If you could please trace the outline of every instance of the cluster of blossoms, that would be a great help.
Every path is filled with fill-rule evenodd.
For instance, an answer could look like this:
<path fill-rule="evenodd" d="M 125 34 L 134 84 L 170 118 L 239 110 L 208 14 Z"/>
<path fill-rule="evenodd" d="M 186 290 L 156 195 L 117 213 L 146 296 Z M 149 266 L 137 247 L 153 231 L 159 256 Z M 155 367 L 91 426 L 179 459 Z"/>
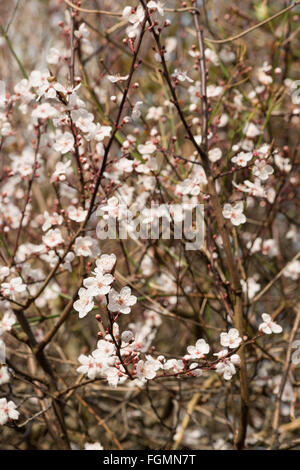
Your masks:
<path fill-rule="evenodd" d="M 8 367 L 5 365 L 6 361 L 6 354 L 5 343 L 2 338 L 6 332 L 9 332 L 15 323 L 16 321 L 15 317 L 13 313 L 8 310 L 3 316 L 0 322 L 0 387 L 10 382 L 10 373 Z M 16 408 L 17 408 L 16 404 L 11 400 L 7 401 L 7 398 L 0 398 L 0 425 L 4 425 L 11 420 L 18 420 L 19 416 L 19 413 Z"/>
<path fill-rule="evenodd" d="M 132 380 L 131 385 L 136 383 L 140 385 L 159 376 L 180 376 L 184 375 L 197 377 L 201 376 L 204 370 L 216 369 L 217 373 L 222 374 L 225 380 L 230 380 L 236 373 L 236 368 L 240 363 L 240 358 L 238 354 L 229 353 L 229 349 L 238 350 L 243 341 L 237 329 L 231 328 L 228 333 L 222 332 L 220 336 L 220 343 L 223 349 L 213 355 L 217 357 L 217 361 L 209 363 L 206 357 L 210 350 L 209 344 L 203 339 L 198 339 L 195 345 L 187 346 L 187 354 L 179 359 L 174 358 L 166 359 L 164 355 L 153 356 L 148 352 L 155 335 L 155 330 L 151 331 L 154 325 L 159 326 L 161 322 L 159 317 L 155 312 L 145 311 L 145 325 L 139 329 L 138 325 L 130 324 L 131 329 L 121 332 L 117 321 L 119 313 L 130 314 L 131 306 L 136 303 L 137 298 L 131 294 L 131 289 L 127 287 L 122 288 L 119 294 L 111 285 L 115 279 L 110 273 L 113 269 L 116 262 L 116 255 L 102 255 L 97 261 L 96 259 L 95 276 L 86 278 L 83 283 L 85 287 L 79 290 L 79 299 L 74 304 L 74 309 L 78 311 L 81 319 L 94 307 L 93 297 L 105 296 L 108 301 L 106 306 L 111 325 L 104 337 L 98 341 L 96 349 L 88 356 L 81 354 L 77 360 L 82 364 L 76 371 L 87 375 L 89 379 L 105 378 L 109 385 L 116 386 L 130 378 Z M 273 322 L 270 315 L 262 313 L 263 322 L 259 326 L 259 334 L 282 333 L 282 327 Z M 104 318 L 100 315 L 96 315 L 97 320 L 102 324 Z"/>
<path fill-rule="evenodd" d="M 282 86 L 292 94 L 296 81 L 284 77 L 284 71 L 264 61 L 251 69 L 233 42 L 225 46 L 203 46 L 204 54 L 191 33 L 196 17 L 183 2 L 182 34 L 177 34 L 169 17 L 176 12 L 159 1 L 147 1 L 135 6 L 126 5 L 125 0 L 119 12 L 113 12 L 122 20 L 103 36 L 92 22 L 85 22 L 78 1 L 59 21 L 60 40 L 48 46 L 43 65 L 31 63 L 21 81 L 0 82 L 0 144 L 4 157 L 0 178 L 0 306 L 3 313 L 0 322 L 0 424 L 18 419 L 23 410 L 12 401 L 11 381 L 20 377 L 4 362 L 7 339 L 17 342 L 15 361 L 25 361 L 30 353 L 24 383 L 35 390 L 35 366 L 46 396 L 48 367 L 67 377 L 49 397 L 66 396 L 63 387 L 85 386 L 99 379 L 104 384 L 131 392 L 133 387 L 146 391 L 166 379 L 168 385 L 183 377 L 193 379 L 200 388 L 206 375 L 219 375 L 225 391 L 229 389 L 224 382 L 232 379 L 246 361 L 246 374 L 254 364 L 258 371 L 254 386 L 269 386 L 275 394 L 281 390 L 280 377 L 270 379 L 271 372 L 260 357 L 254 358 L 248 344 L 256 346 L 262 335 L 280 334 L 284 329 L 266 312 L 260 323 L 256 312 L 275 311 L 277 282 L 280 277 L 286 315 L 279 320 L 287 331 L 289 308 L 295 308 L 292 299 L 300 273 L 300 259 L 288 255 L 300 247 L 298 225 L 286 202 L 294 200 L 300 182 L 296 172 L 298 148 L 278 143 L 271 122 L 281 104 L 271 96 L 282 96 Z M 183 246 L 183 237 L 171 244 L 159 223 L 164 217 L 173 236 L 175 223 L 184 221 L 184 210 L 205 205 L 205 244 L 191 255 Z M 203 81 L 198 80 L 201 63 L 208 72 L 206 93 L 208 130 L 205 136 Z M 300 112 L 293 100 L 284 116 L 289 126 L 298 125 Z M 118 229 L 125 227 L 130 240 L 103 231 L 113 218 Z M 247 335 L 235 328 L 236 295 L 241 302 L 241 313 Z M 293 386 L 288 381 L 281 401 L 293 402 Z M 69 382 L 74 364 L 78 373 L 87 376 L 88 381 Z M 137 236 L 153 226 L 158 225 L 159 238 Z M 90 436 L 85 449 L 104 449 L 96 437 Z M 24 406 L 44 405 L 39 395 L 35 401 L 30 399 Z M 98 327 L 97 340 L 89 341 L 93 325 Z M 76 394 L 67 394 L 70 407 L 63 411 L 66 417 Z M 115 16 L 103 15 L 103 29 Z M 273 357 L 272 346 L 267 346 L 265 356 Z M 58 13 L 62 2 L 55 0 L 53 8 Z M 263 296 L 265 285 L 271 299 Z M 54 347 L 63 341 L 67 348 Z M 22 380 L 23 367 L 17 367 Z M 240 287 L 233 285 L 240 276 Z M 276 356 L 275 367 L 282 362 Z M 281 240 L 288 240 L 288 250 Z M 246 360 L 240 360 L 246 350 Z"/>

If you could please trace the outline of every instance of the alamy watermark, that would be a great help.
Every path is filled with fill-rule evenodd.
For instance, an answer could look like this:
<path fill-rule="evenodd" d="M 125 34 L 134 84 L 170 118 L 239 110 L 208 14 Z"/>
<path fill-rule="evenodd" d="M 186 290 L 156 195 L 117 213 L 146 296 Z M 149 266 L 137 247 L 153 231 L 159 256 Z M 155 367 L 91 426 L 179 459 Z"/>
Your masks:
<path fill-rule="evenodd" d="M 6 349 L 5 344 L 0 338 L 0 366 L 6 364 Z"/>
<path fill-rule="evenodd" d="M 300 105 L 300 80 L 296 80 L 292 82 L 290 86 L 291 93 L 291 97 L 293 104 L 298 105 Z"/>
<path fill-rule="evenodd" d="M 153 240 L 163 239 L 168 240 L 172 239 L 184 241 L 186 250 L 198 250 L 202 249 L 204 242 L 204 232 L 205 228 L 204 219 L 204 204 L 159 204 L 152 202 L 150 208 L 146 207 L 142 208 L 135 205 L 129 207 L 124 204 L 120 204 L 117 198 L 112 198 L 107 205 L 99 207 L 97 214 L 100 219 L 97 225 L 96 234 L 99 239 L 117 239 L 124 240 L 130 238 L 134 239 Z"/>
<path fill-rule="evenodd" d="M 291 357 L 292 364 L 295 365 L 299 365 L 300 363 L 300 340 L 295 340 L 292 344 L 292 349 L 296 349 L 293 353 Z"/>

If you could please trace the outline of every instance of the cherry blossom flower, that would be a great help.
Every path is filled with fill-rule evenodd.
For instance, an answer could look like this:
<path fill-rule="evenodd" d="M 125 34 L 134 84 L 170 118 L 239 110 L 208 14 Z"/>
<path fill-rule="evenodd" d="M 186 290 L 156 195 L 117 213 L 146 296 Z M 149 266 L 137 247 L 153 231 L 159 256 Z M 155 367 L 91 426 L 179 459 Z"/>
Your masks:
<path fill-rule="evenodd" d="M 74 139 L 73 135 L 69 132 L 65 132 L 65 133 L 58 135 L 53 146 L 56 152 L 64 154 L 74 150 Z"/>
<path fill-rule="evenodd" d="M 56 212 L 50 215 L 48 212 L 49 211 L 45 211 L 43 215 L 45 220 L 44 224 L 42 225 L 42 229 L 44 232 L 46 231 L 53 226 L 57 225 L 61 225 L 63 222 L 63 217 L 57 213 Z"/>
<path fill-rule="evenodd" d="M 251 122 L 248 123 L 247 122 L 243 129 L 243 133 L 249 138 L 254 138 L 260 135 L 261 132 L 255 124 Z"/>
<path fill-rule="evenodd" d="M 257 71 L 257 77 L 260 82 L 265 85 L 268 85 L 272 83 L 273 81 L 273 80 L 272 76 L 268 73 L 272 71 L 272 66 L 266 62 L 264 62 L 262 67 L 259 67 Z"/>
<path fill-rule="evenodd" d="M 219 64 L 219 59 L 217 54 L 213 50 L 209 48 L 205 48 L 205 55 L 206 59 L 210 61 L 216 66 L 220 65 Z M 199 57 L 200 55 L 199 51 L 189 51 L 189 54 L 193 57 Z"/>
<path fill-rule="evenodd" d="M 0 322 L 0 336 L 2 336 L 6 331 L 10 331 L 12 327 L 16 322 L 16 318 L 14 314 L 11 312 L 6 312 Z"/>
<path fill-rule="evenodd" d="M 252 172 L 254 176 L 258 176 L 257 177 L 264 181 L 267 180 L 270 175 L 274 173 L 274 170 L 272 166 L 268 164 L 267 164 L 265 160 L 256 160 L 255 165 L 253 168 Z"/>
<path fill-rule="evenodd" d="M 98 142 L 102 142 L 105 138 L 110 136 L 111 135 L 112 127 L 110 126 L 105 126 L 101 125 L 98 123 L 95 128 L 87 138 L 92 138 L 96 140 Z"/>
<path fill-rule="evenodd" d="M 70 171 L 71 170 L 70 165 L 71 167 L 71 161 L 69 160 L 66 162 L 57 162 L 56 165 L 55 170 L 52 176 L 52 180 L 58 179 L 61 181 L 65 181 L 66 177 L 66 176 Z"/>
<path fill-rule="evenodd" d="M 114 254 L 102 254 L 100 258 L 96 260 L 96 267 L 94 271 L 97 274 L 107 273 L 112 271 L 116 262 L 116 255 Z"/>
<path fill-rule="evenodd" d="M 47 63 L 55 65 L 58 63 L 61 56 L 60 52 L 58 49 L 54 48 L 50 48 L 49 52 L 47 56 Z"/>
<path fill-rule="evenodd" d="M 143 104 L 143 102 L 141 101 L 137 101 L 134 106 L 132 110 L 131 117 L 132 120 L 135 121 L 139 119 L 141 115 L 141 108 Z"/>
<path fill-rule="evenodd" d="M 32 117 L 36 123 L 39 119 L 50 119 L 54 118 L 57 114 L 57 109 L 52 106 L 48 103 L 43 103 L 35 108 L 32 112 Z"/>
<path fill-rule="evenodd" d="M 241 281 L 243 292 L 248 294 L 248 297 L 250 301 L 260 289 L 261 287 L 261 285 L 259 283 L 258 284 L 254 278 L 255 277 L 249 277 L 245 282 L 242 278 Z"/>
<path fill-rule="evenodd" d="M 142 144 L 138 145 L 137 150 L 138 148 L 139 153 L 140 153 L 144 156 L 150 154 L 151 154 L 156 150 L 156 146 L 150 141 L 147 141 L 145 145 Z"/>
<path fill-rule="evenodd" d="M 83 108 L 79 108 L 81 109 L 76 109 L 71 111 L 71 116 L 76 126 L 83 132 L 90 132 L 93 128 L 94 124 L 93 122 L 94 118 L 93 114 L 89 112 L 85 109 Z"/>
<path fill-rule="evenodd" d="M 83 318 L 84 317 L 92 310 L 94 306 L 94 302 L 92 297 L 89 292 L 88 289 L 82 288 L 80 288 L 78 294 L 79 294 L 79 298 L 78 300 L 74 302 L 73 306 L 75 310 L 79 312 L 79 318 Z"/>
<path fill-rule="evenodd" d="M 0 368 L 0 386 L 5 384 L 10 382 L 10 375 L 8 371 L 8 367 L 4 366 L 3 366 L 1 367 Z"/>
<path fill-rule="evenodd" d="M 251 241 L 247 243 L 247 248 L 250 248 L 251 253 L 260 252 L 264 255 L 271 257 L 277 256 L 279 253 L 279 248 L 277 243 L 276 240 L 272 239 L 262 240 L 262 238 L 261 237 L 257 237 L 252 245 Z"/>
<path fill-rule="evenodd" d="M 73 206 L 70 206 L 68 209 L 68 215 L 70 219 L 79 223 L 84 221 L 87 215 L 88 211 L 83 209 L 84 208 L 80 207 L 77 208 Z"/>
<path fill-rule="evenodd" d="M 236 55 L 228 46 L 224 46 L 220 51 L 219 56 L 223 63 L 231 63 L 235 61 Z"/>
<path fill-rule="evenodd" d="M 162 365 L 157 363 L 160 361 L 150 360 L 143 361 L 143 360 L 138 361 L 136 370 L 137 372 L 137 376 L 140 380 L 144 380 L 145 379 L 150 380 L 156 377 L 156 373 L 157 371 L 161 366 Z"/>
<path fill-rule="evenodd" d="M 78 358 L 79 363 L 83 364 L 77 368 L 77 372 L 81 374 L 85 374 L 87 375 L 89 379 L 93 380 L 98 376 L 99 372 L 99 368 L 97 367 L 97 363 L 95 358 L 91 355 L 88 356 L 81 354 Z"/>
<path fill-rule="evenodd" d="M 224 205 L 223 210 L 223 216 L 228 219 L 230 219 L 233 225 L 237 226 L 246 222 L 246 218 L 244 214 L 243 213 L 243 203 L 244 202 L 240 201 L 233 206 L 231 204 L 227 203 Z"/>
<path fill-rule="evenodd" d="M 97 241 L 92 238 L 88 236 L 84 237 L 77 237 L 75 241 L 74 250 L 77 256 L 83 256 L 87 257 L 89 256 L 96 257 L 99 253 L 100 250 L 98 246 Z"/>
<path fill-rule="evenodd" d="M 194 80 L 188 76 L 186 72 L 181 71 L 177 69 L 175 69 L 172 75 L 173 78 L 175 78 L 181 82 L 188 81 L 186 82 L 193 83 L 194 81 Z"/>
<path fill-rule="evenodd" d="M 90 33 L 89 32 L 85 23 L 81 23 L 78 29 L 74 31 L 74 36 L 79 39 L 83 38 L 86 39 L 88 38 Z"/>
<path fill-rule="evenodd" d="M 145 15 L 143 7 L 140 5 L 135 9 L 130 6 L 126 6 L 123 11 L 122 14 L 123 18 L 127 20 L 127 21 L 132 24 L 126 30 L 128 37 L 133 38 L 137 36 L 139 27 L 142 23 L 144 20 Z"/>
<path fill-rule="evenodd" d="M 222 86 L 208 85 L 207 88 L 207 97 L 210 98 L 216 97 L 220 95 L 223 91 L 223 87 Z"/>
<path fill-rule="evenodd" d="M 16 409 L 16 405 L 13 401 L 9 401 L 8 402 L 6 398 L 0 398 L 0 425 L 3 425 L 7 423 L 7 421 L 12 420 L 18 420 L 19 418 L 19 413 Z"/>
<path fill-rule="evenodd" d="M 231 328 L 228 333 L 222 332 L 220 335 L 220 341 L 222 346 L 224 347 L 228 347 L 232 349 L 237 348 L 240 344 L 242 342 L 242 338 L 240 338 L 238 330 L 234 328 Z"/>
<path fill-rule="evenodd" d="M 26 290 L 26 286 L 23 282 L 21 277 L 15 277 L 9 281 L 1 284 L 1 289 L 3 293 L 4 296 L 10 297 L 14 298 L 16 294 L 24 292 Z M 10 319 L 6 319 L 6 321 L 8 320 Z"/>
<path fill-rule="evenodd" d="M 63 238 L 60 230 L 58 229 L 51 229 L 42 237 L 43 243 L 50 248 L 53 248 L 58 246 L 59 245 L 64 243 L 64 239 Z"/>
<path fill-rule="evenodd" d="M 151 10 L 157 11 L 162 17 L 164 14 L 163 4 L 159 1 L 154 1 L 152 0 L 147 3 L 147 6 L 150 11 Z"/>
<path fill-rule="evenodd" d="M 118 82 L 127 80 L 129 77 L 129 75 L 123 76 L 122 76 L 118 74 L 114 75 L 109 75 L 107 76 L 108 80 L 112 83 L 116 83 Z"/>
<path fill-rule="evenodd" d="M 95 352 L 95 357 L 96 357 L 100 355 L 104 355 L 102 356 L 107 357 L 114 355 L 116 351 L 115 345 L 111 342 L 109 340 L 103 339 L 105 340 L 99 340 L 97 343 L 97 348 Z M 107 334 L 106 339 L 108 335 Z"/>
<path fill-rule="evenodd" d="M 250 152 L 240 152 L 234 157 L 230 159 L 239 166 L 242 167 L 246 167 L 249 161 L 253 158 L 253 154 Z"/>
<path fill-rule="evenodd" d="M 277 153 L 275 153 L 274 157 L 274 161 L 277 167 L 282 171 L 286 173 L 288 173 L 291 171 L 292 167 L 292 166 L 291 162 L 289 158 L 284 158 L 280 155 Z"/>
<path fill-rule="evenodd" d="M 273 333 L 278 334 L 282 332 L 283 330 L 281 326 L 272 321 L 272 319 L 270 315 L 266 313 L 264 313 L 262 314 L 263 324 L 262 322 L 259 326 L 259 330 L 268 335 Z"/>
<path fill-rule="evenodd" d="M 1 281 L 7 277 L 9 276 L 10 272 L 10 271 L 9 267 L 5 266 L 1 266 L 0 269 L 0 281 Z"/>
<path fill-rule="evenodd" d="M 300 272 L 300 262 L 299 260 L 295 260 L 289 264 L 286 268 L 283 273 L 284 276 L 293 279 L 291 280 L 296 280 L 299 278 Z"/>
<path fill-rule="evenodd" d="M 209 160 L 214 163 L 222 158 L 222 152 L 220 148 L 217 147 L 210 150 L 209 149 L 208 156 Z"/>
<path fill-rule="evenodd" d="M 197 363 L 192 363 L 191 365 L 190 363 L 189 370 L 190 374 L 196 377 L 200 377 L 203 373 L 203 371 L 199 368 L 199 364 Z"/>
<path fill-rule="evenodd" d="M 208 344 L 204 339 L 198 339 L 195 346 L 188 346 L 187 349 L 189 356 L 194 359 L 200 359 L 204 357 L 204 355 L 208 354 L 210 349 L 209 345 Z"/>
<path fill-rule="evenodd" d="M 160 106 L 157 107 L 153 106 L 148 109 L 148 112 L 146 118 L 148 120 L 160 121 L 158 120 L 162 117 L 163 113 L 164 112 L 162 107 Z"/>
<path fill-rule="evenodd" d="M 235 365 L 239 365 L 240 363 L 240 359 L 239 355 L 235 354 L 228 359 L 223 360 L 220 362 L 216 364 L 216 370 L 219 374 L 223 374 L 224 379 L 229 381 L 232 377 L 232 376 L 236 374 L 236 370 Z"/>
<path fill-rule="evenodd" d="M 106 377 L 109 385 L 116 387 L 117 386 L 119 382 L 123 382 L 127 379 L 127 375 L 125 373 L 123 366 L 119 366 L 119 368 L 113 367 L 108 367 L 105 372 Z"/>
<path fill-rule="evenodd" d="M 108 294 L 111 288 L 110 285 L 114 280 L 113 276 L 109 274 L 105 274 L 99 273 L 94 277 L 90 277 L 85 279 L 83 283 L 83 284 L 88 290 L 89 295 L 93 296 L 104 295 Z"/>
<path fill-rule="evenodd" d="M 169 370 L 171 369 L 175 372 L 173 373 L 178 373 L 184 370 L 184 362 L 181 360 L 174 359 L 170 359 L 164 363 L 163 368 L 165 370 Z"/>
<path fill-rule="evenodd" d="M 119 312 L 125 314 L 129 314 L 131 310 L 130 307 L 134 305 L 137 301 L 137 297 L 131 294 L 131 289 L 128 287 L 123 287 L 119 294 L 113 287 L 109 293 L 109 298 L 108 309 L 113 312 Z"/>

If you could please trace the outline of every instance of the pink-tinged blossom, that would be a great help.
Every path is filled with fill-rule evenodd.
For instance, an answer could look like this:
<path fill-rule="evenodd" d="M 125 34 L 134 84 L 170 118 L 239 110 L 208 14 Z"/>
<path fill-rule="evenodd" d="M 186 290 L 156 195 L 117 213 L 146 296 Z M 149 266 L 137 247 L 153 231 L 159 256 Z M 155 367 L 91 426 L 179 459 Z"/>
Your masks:
<path fill-rule="evenodd" d="M 109 75 L 107 76 L 108 80 L 112 83 L 116 83 L 120 81 L 124 81 L 128 79 L 129 75 L 123 76 L 122 76 L 118 74 L 114 75 Z"/>
<path fill-rule="evenodd" d="M 10 331 L 12 327 L 16 322 L 16 318 L 14 314 L 11 312 L 6 312 L 3 317 L 0 321 L 0 336 L 2 336 L 6 331 Z"/>
<path fill-rule="evenodd" d="M 58 229 L 50 229 L 42 238 L 43 242 L 47 247 L 52 248 L 56 247 L 59 245 L 64 243 L 64 239 L 63 238 L 60 230 Z"/>
<path fill-rule="evenodd" d="M 69 132 L 64 132 L 66 133 L 61 134 L 56 137 L 55 142 L 53 146 L 54 150 L 59 153 L 64 154 L 74 150 L 74 139 L 73 135 Z"/>
<path fill-rule="evenodd" d="M 259 326 L 259 331 L 260 331 L 268 335 L 273 333 L 278 334 L 282 332 L 283 330 L 281 326 L 272 321 L 272 319 L 270 315 L 266 313 L 263 313 L 262 316 L 263 321 Z"/>
<path fill-rule="evenodd" d="M 188 346 L 187 349 L 189 356 L 194 359 L 198 359 L 202 358 L 207 354 L 209 353 L 210 348 L 207 342 L 203 339 L 198 339 L 195 346 Z"/>
<path fill-rule="evenodd" d="M 231 159 L 231 161 L 241 167 L 246 167 L 248 163 L 253 157 L 253 156 L 252 152 L 241 152 Z"/>
<path fill-rule="evenodd" d="M 113 355 L 116 353 L 116 349 L 115 345 L 111 342 L 107 340 L 103 339 L 104 340 L 99 340 L 97 343 L 96 356 L 100 354 L 101 356 L 101 354 L 106 357 L 108 357 Z"/>
<path fill-rule="evenodd" d="M 102 254 L 99 259 L 96 260 L 96 266 L 94 270 L 95 273 L 98 274 L 104 273 L 108 273 L 112 271 L 115 265 L 116 261 L 116 255 L 114 254 Z"/>
<path fill-rule="evenodd" d="M 112 129 L 112 127 L 110 126 L 105 126 L 101 125 L 98 123 L 95 128 L 91 133 L 90 139 L 91 138 L 92 138 L 96 140 L 98 142 L 102 142 L 106 137 L 110 137 Z"/>
<path fill-rule="evenodd" d="M 184 371 L 184 364 L 182 360 L 172 359 L 168 359 L 163 366 L 163 369 L 166 370 L 173 370 L 174 373 L 180 373 L 183 369 Z"/>
<path fill-rule="evenodd" d="M 32 117 L 35 122 L 37 122 L 39 118 L 40 119 L 51 119 L 55 117 L 56 117 L 57 113 L 58 113 L 56 109 L 48 103 L 43 103 L 35 108 L 32 112 Z"/>
<path fill-rule="evenodd" d="M 268 179 L 270 175 L 274 173 L 274 170 L 272 166 L 268 164 L 267 163 L 265 160 L 256 160 L 255 165 L 252 171 L 253 175 L 264 181 Z"/>
<path fill-rule="evenodd" d="M 133 8 L 130 6 L 126 6 L 123 10 L 122 14 L 123 18 L 127 20 L 130 24 L 130 25 L 126 30 L 126 32 L 129 38 L 135 38 L 139 33 L 139 28 L 142 23 L 144 19 L 145 15 L 143 7 L 140 4 L 137 8 Z"/>
<path fill-rule="evenodd" d="M 5 384 L 10 382 L 10 375 L 8 371 L 8 367 L 7 366 L 3 366 L 1 367 L 0 368 L 0 386 Z"/>
<path fill-rule="evenodd" d="M 114 278 L 112 275 L 99 273 L 94 277 L 90 277 L 85 279 L 83 283 L 83 285 L 87 288 L 90 295 L 93 296 L 104 295 L 108 294 L 111 288 L 110 285 L 114 280 Z"/>
<path fill-rule="evenodd" d="M 78 39 L 83 39 L 81 38 L 87 39 L 89 36 L 89 31 L 85 23 L 81 23 L 78 29 L 74 31 L 74 36 Z"/>
<path fill-rule="evenodd" d="M 0 287 L 2 292 L 3 292 L 3 295 L 11 298 L 15 298 L 15 294 L 16 295 L 25 291 L 26 290 L 26 286 L 27 285 L 23 284 L 23 281 L 21 277 L 16 277 L 7 282 L 2 283 Z"/>
<path fill-rule="evenodd" d="M 70 219 L 79 223 L 84 221 L 87 215 L 88 211 L 83 209 L 82 207 L 78 207 L 70 206 L 68 209 L 68 216 Z"/>
<path fill-rule="evenodd" d="M 156 146 L 150 141 L 148 141 L 144 144 L 141 144 L 137 146 L 137 148 L 140 154 L 144 155 L 143 156 L 151 154 L 156 150 Z"/>
<path fill-rule="evenodd" d="M 231 204 L 227 203 L 224 205 L 223 210 L 223 216 L 231 221 L 233 225 L 237 226 L 246 222 L 246 218 L 244 214 L 243 213 L 243 203 L 244 202 L 240 201 L 233 206 Z"/>
<path fill-rule="evenodd" d="M 83 256 L 87 257 L 89 256 L 93 257 L 98 255 L 100 251 L 97 241 L 92 238 L 88 236 L 84 237 L 78 237 L 75 242 L 74 249 L 75 252 L 77 256 Z"/>
<path fill-rule="evenodd" d="M 89 112 L 85 109 L 83 108 L 79 108 L 81 109 L 76 109 L 71 112 L 71 117 L 75 124 L 82 132 L 86 133 L 91 131 L 92 126 L 94 118 L 93 114 Z"/>
<path fill-rule="evenodd" d="M 5 398 L 0 398 L 0 425 L 4 425 L 5 424 L 10 420 L 18 420 L 19 418 L 19 413 L 16 408 L 16 404 L 12 401 L 7 401 L 7 399 Z"/>
<path fill-rule="evenodd" d="M 235 354 L 230 357 L 230 358 L 223 360 L 216 365 L 216 370 L 219 374 L 223 374 L 223 378 L 226 380 L 231 380 L 232 376 L 236 374 L 236 370 L 235 366 L 240 364 L 240 359 L 239 355 Z"/>
<path fill-rule="evenodd" d="M 176 79 L 181 82 L 188 81 L 186 82 L 193 83 L 194 81 L 194 80 L 188 76 L 186 72 L 175 69 L 172 75 L 172 77 Z"/>
<path fill-rule="evenodd" d="M 240 338 L 238 330 L 234 328 L 231 328 L 228 333 L 222 332 L 220 335 L 220 341 L 222 346 L 224 347 L 228 347 L 232 349 L 237 348 L 240 344 L 242 342 L 242 338 Z"/>
<path fill-rule="evenodd" d="M 66 180 L 66 176 L 71 172 L 71 161 L 69 160 L 66 162 L 57 162 L 55 169 L 52 176 L 52 181 L 54 181 L 57 179 L 61 180 L 59 181 L 64 181 Z"/>
<path fill-rule="evenodd" d="M 222 158 L 222 152 L 220 148 L 217 147 L 210 150 L 209 149 L 208 156 L 209 160 L 213 163 L 214 163 L 218 161 Z"/>
<path fill-rule="evenodd" d="M 251 122 L 250 122 L 246 124 L 243 129 L 243 133 L 249 138 L 254 138 L 258 136 L 261 132 L 255 124 Z"/>
<path fill-rule="evenodd" d="M 159 1 L 154 1 L 152 0 L 147 3 L 147 7 L 149 10 L 153 10 L 158 12 L 162 17 L 164 14 L 163 4 Z"/>
<path fill-rule="evenodd" d="M 105 375 L 109 385 L 116 387 L 117 386 L 119 382 L 123 382 L 127 379 L 127 375 L 125 373 L 123 366 L 119 366 L 119 368 L 113 367 L 108 367 L 105 372 Z"/>
<path fill-rule="evenodd" d="M 42 229 L 44 232 L 46 231 L 53 226 L 57 225 L 61 225 L 63 223 L 63 219 L 62 215 L 57 214 L 56 212 L 50 215 L 48 212 L 49 211 L 45 211 L 43 215 L 43 216 L 45 220 L 44 224 L 42 225 Z"/>
<path fill-rule="evenodd" d="M 132 311 L 130 307 L 134 305 L 137 301 L 137 297 L 131 294 L 131 289 L 128 287 L 123 287 L 119 294 L 113 287 L 109 293 L 109 298 L 108 309 L 112 312 L 119 312 L 124 314 L 128 314 Z"/>
<path fill-rule="evenodd" d="M 87 289 L 83 288 L 80 288 L 78 293 L 79 295 L 79 299 L 74 302 L 73 306 L 75 310 L 79 313 L 79 318 L 83 318 L 84 317 L 93 309 L 94 305 L 93 297 L 90 294 Z"/>
<path fill-rule="evenodd" d="M 137 377 L 141 380 L 150 380 L 155 378 L 157 372 L 161 366 L 158 361 L 151 359 L 152 360 L 147 360 L 145 361 L 141 360 L 137 363 L 137 367 L 136 369 L 137 373 Z"/>
<path fill-rule="evenodd" d="M 299 278 L 300 272 L 300 262 L 299 260 L 295 260 L 289 264 L 285 269 L 283 273 L 284 276 L 290 278 L 295 281 Z"/>
<path fill-rule="evenodd" d="M 0 269 L 0 281 L 1 281 L 7 277 L 9 276 L 10 272 L 10 271 L 9 267 L 5 266 L 1 266 Z"/>
<path fill-rule="evenodd" d="M 94 356 L 94 352 L 93 351 L 92 355 L 87 356 L 82 354 L 78 357 L 78 361 L 82 364 L 77 369 L 78 373 L 87 375 L 88 378 L 93 380 L 98 376 L 103 374 L 105 369 L 107 368 L 106 362 L 104 361 L 102 367 L 102 363 L 99 358 L 98 363 Z"/>

